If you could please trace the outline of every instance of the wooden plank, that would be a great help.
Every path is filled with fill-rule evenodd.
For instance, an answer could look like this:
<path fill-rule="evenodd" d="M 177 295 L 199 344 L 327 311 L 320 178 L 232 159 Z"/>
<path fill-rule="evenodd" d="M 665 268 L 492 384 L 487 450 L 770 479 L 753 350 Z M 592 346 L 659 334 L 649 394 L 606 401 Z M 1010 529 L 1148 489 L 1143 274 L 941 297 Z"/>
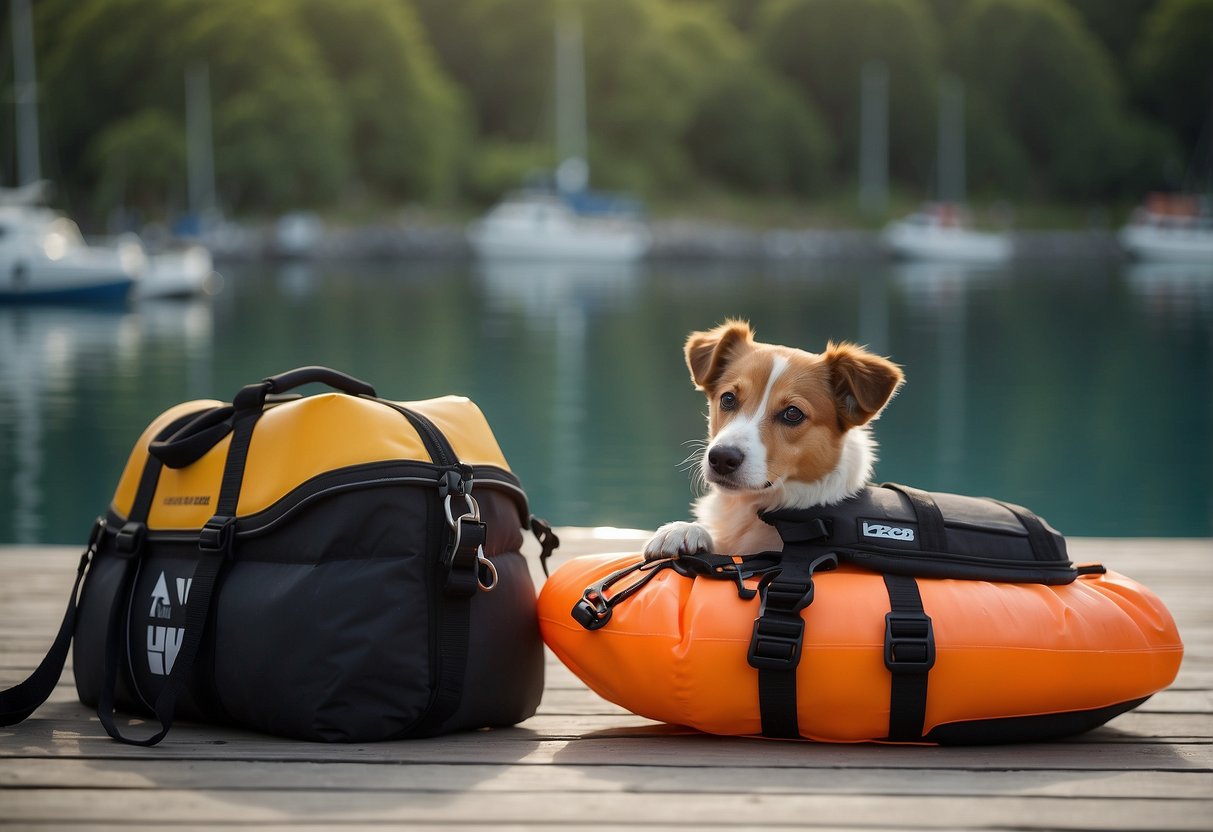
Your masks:
<path fill-rule="evenodd" d="M 1044 770 L 990 770 L 959 777 L 954 769 L 920 768 L 909 778 L 904 768 L 815 769 L 809 777 L 803 769 L 768 767 L 698 767 L 690 777 L 684 768 L 649 766 L 612 766 L 605 773 L 599 765 L 543 765 L 324 763 L 279 763 L 256 760 L 196 760 L 165 765 L 162 761 L 147 759 L 108 761 L 35 759 L 31 760 L 0 760 L 0 789 L 159 789 L 246 790 L 441 792 L 581 793 L 610 792 L 669 794 L 742 793 L 779 794 L 856 794 L 910 796 L 994 796 L 1012 794 L 1025 796 L 1204 799 L 1213 795 L 1213 773 L 1207 771 L 1059 772 Z"/>
<path fill-rule="evenodd" d="M 122 830 L 139 821 L 180 829 L 209 824 L 291 829 L 297 822 L 355 829 L 392 823 L 495 830 L 572 825 L 629 826 L 629 832 L 676 827 L 763 828 L 774 826 L 862 829 L 959 828 L 1012 829 L 1206 829 L 1213 812 L 1213 610 L 1213 541 L 1070 540 L 1071 558 L 1099 561 L 1152 587 L 1175 614 L 1188 649 L 1177 683 L 1137 710 L 1073 741 L 975 749 L 793 743 L 708 736 L 640 719 L 599 698 L 549 655 L 544 702 L 538 715 L 519 728 L 375 745 L 328 745 L 294 742 L 231 729 L 181 724 L 158 749 L 138 749 L 109 741 L 89 710 L 78 704 L 67 674 L 45 709 L 24 725 L 0 729 L 0 823 Z M 63 611 L 78 555 L 76 547 L 0 547 L 0 684 L 17 681 L 40 660 Z M 585 530 L 560 530 L 567 553 L 639 549 L 647 534 L 627 531 L 609 540 Z"/>
<path fill-rule="evenodd" d="M 673 799 L 667 794 L 630 793 L 624 800 L 613 794 L 585 793 L 539 801 L 533 794 L 497 793 L 489 801 L 480 793 L 399 793 L 350 789 L 336 801 L 331 794 L 307 791 L 213 790 L 21 790 L 11 793 L 4 809 L 9 820 L 18 823 L 117 823 L 134 817 L 152 820 L 159 825 L 185 823 L 280 822 L 305 817 L 309 824 L 381 823 L 540 823 L 546 826 L 582 824 L 598 819 L 615 826 L 644 822 L 696 827 L 745 825 L 760 820 L 763 825 L 850 824 L 904 828 L 968 828 L 1006 824 L 1011 819 L 1020 824 L 1057 829 L 1141 830 L 1140 818 L 1149 818 L 1160 828 L 1207 831 L 1213 805 L 1210 799 L 1170 799 L 992 796 L 976 800 L 957 800 L 947 797 L 839 795 L 709 793 L 695 795 L 693 799 Z"/>

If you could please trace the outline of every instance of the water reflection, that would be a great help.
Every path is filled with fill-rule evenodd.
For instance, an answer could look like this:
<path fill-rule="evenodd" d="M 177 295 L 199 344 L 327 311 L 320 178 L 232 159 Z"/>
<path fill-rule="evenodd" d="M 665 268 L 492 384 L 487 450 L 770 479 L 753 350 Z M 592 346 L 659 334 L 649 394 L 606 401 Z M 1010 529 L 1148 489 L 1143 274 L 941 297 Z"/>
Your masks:
<path fill-rule="evenodd" d="M 552 355 L 551 408 L 543 457 L 547 462 L 540 465 L 545 488 L 566 496 L 566 501 L 584 509 L 590 501 L 583 488 L 585 471 L 594 469 L 593 460 L 587 459 L 590 380 L 592 376 L 590 334 L 594 317 L 623 308 L 634 301 L 644 268 L 636 263 L 593 263 L 481 260 L 475 268 L 490 322 L 502 316 L 523 316 L 533 338 L 540 337 L 540 349 Z"/>
<path fill-rule="evenodd" d="M 1125 272 L 1127 282 L 1133 293 L 1144 301 L 1147 309 L 1156 316 L 1179 319 L 1196 319 L 1213 313 L 1213 263 L 1195 263 L 1137 262 L 1127 266 Z"/>
<path fill-rule="evenodd" d="M 828 339 L 858 341 L 904 365 L 909 381 L 875 428 L 882 448 L 876 476 L 943 491 L 990 495 L 1028 505 L 1068 534 L 1213 534 L 1213 276 L 1209 270 L 1077 261 L 1019 264 L 1009 269 L 870 261 L 659 263 L 620 269 L 554 264 L 492 266 L 432 260 L 424 263 L 256 265 L 229 269 L 223 294 L 201 304 L 145 304 L 111 314 L 77 309 L 0 309 L 0 541 L 78 541 L 106 503 L 135 438 L 152 417 L 174 403 L 195 398 L 226 398 L 251 381 L 300 364 L 328 364 L 373 382 L 386 397 L 407 399 L 461 392 L 477 400 L 538 512 L 561 524 L 648 527 L 685 515 L 691 495 L 684 442 L 702 437 L 704 401 L 690 383 L 680 350 L 687 333 L 734 315 L 752 320 L 762 340 L 819 350 Z"/>
<path fill-rule="evenodd" d="M 116 428 L 127 441 L 134 438 L 127 418 L 111 419 L 113 412 L 122 410 L 123 397 L 145 398 L 131 389 L 159 376 L 154 365 L 169 365 L 168 373 L 184 382 L 183 389 L 197 398 L 209 390 L 213 320 L 208 302 L 144 301 L 132 310 L 42 306 L 0 309 L 0 472 L 0 506 L 11 506 L 8 537 L 21 544 L 47 540 L 47 517 L 54 509 L 47 502 L 64 498 L 47 480 L 95 481 L 95 468 L 91 463 L 104 434 Z M 98 513 L 105 505 L 96 503 L 87 510 Z"/>

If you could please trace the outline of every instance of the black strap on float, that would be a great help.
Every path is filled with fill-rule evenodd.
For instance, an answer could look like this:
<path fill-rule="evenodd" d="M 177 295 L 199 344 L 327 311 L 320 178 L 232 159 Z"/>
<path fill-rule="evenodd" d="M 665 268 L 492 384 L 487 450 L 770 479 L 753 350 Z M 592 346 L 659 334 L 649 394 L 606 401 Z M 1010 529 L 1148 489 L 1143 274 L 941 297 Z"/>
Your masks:
<path fill-rule="evenodd" d="M 799 738 L 796 673 L 801 658 L 805 632 L 805 623 L 801 612 L 812 603 L 814 592 L 812 577 L 816 571 L 837 568 L 838 556 L 832 553 L 812 559 L 794 550 L 784 550 L 779 571 L 764 579 L 760 585 L 761 603 L 759 615 L 755 620 L 747 658 L 749 664 L 758 670 L 758 682 L 762 735 L 773 738 Z"/>
<path fill-rule="evenodd" d="M 990 500 L 1011 512 L 1027 532 L 1029 544 L 1034 557 L 1038 561 L 1063 561 L 1067 560 L 1058 549 L 1055 536 L 1046 529 L 1042 520 L 1032 512 L 1020 506 L 998 500 Z"/>
<path fill-rule="evenodd" d="M 899 492 L 909 500 L 916 516 L 919 535 L 919 548 L 925 551 L 938 552 L 947 552 L 947 546 L 945 526 L 942 514 L 934 499 L 928 492 L 912 487 L 894 483 L 883 483 L 881 487 Z"/>
<path fill-rule="evenodd" d="M 883 577 L 890 601 L 890 611 L 886 616 L 883 653 L 885 666 L 892 674 L 888 741 L 910 742 L 923 740 L 929 673 L 935 662 L 936 652 L 931 618 L 925 613 L 917 583 L 913 577 L 887 574 Z"/>

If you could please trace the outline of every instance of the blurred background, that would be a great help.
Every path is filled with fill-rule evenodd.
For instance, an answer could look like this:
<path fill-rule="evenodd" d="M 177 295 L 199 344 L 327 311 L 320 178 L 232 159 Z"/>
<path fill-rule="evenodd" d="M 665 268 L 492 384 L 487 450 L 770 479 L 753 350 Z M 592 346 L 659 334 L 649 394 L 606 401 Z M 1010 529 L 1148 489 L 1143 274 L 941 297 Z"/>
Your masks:
<path fill-rule="evenodd" d="M 687 333 L 734 315 L 751 319 L 762 339 L 818 350 L 829 339 L 861 342 L 904 365 L 909 382 L 875 428 L 882 448 L 877 478 L 1025 503 L 1069 535 L 1213 537 L 1213 0 L 257 0 L 9 0 L 0 21 L 0 529 L 0 543 L 78 542 L 105 507 L 134 440 L 154 415 L 185 398 L 230 398 L 240 386 L 294 366 L 325 363 L 368 380 L 398 401 L 461 392 L 480 403 L 538 512 L 557 524 L 648 527 L 686 516 L 693 493 L 685 461 L 704 429 L 704 400 L 692 389 L 680 352 Z"/>

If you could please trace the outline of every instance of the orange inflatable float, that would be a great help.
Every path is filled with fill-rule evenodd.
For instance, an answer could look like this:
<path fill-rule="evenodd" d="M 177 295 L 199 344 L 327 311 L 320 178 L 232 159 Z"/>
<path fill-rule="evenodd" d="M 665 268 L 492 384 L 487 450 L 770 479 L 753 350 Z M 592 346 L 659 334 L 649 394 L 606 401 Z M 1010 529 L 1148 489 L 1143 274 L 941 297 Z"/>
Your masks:
<path fill-rule="evenodd" d="M 1159 599 L 1141 584 L 1098 566 L 1072 568 L 1068 582 L 1014 582 L 891 575 L 854 566 L 865 558 L 861 542 L 832 550 L 823 539 L 814 547 L 741 558 L 707 556 L 645 563 L 637 554 L 579 557 L 554 571 L 541 592 L 538 605 L 542 637 L 555 654 L 597 694 L 639 715 L 716 734 L 794 737 L 833 742 L 881 741 L 959 744 L 1049 739 L 1086 731 L 1136 706 L 1174 680 L 1184 651 L 1174 621 Z"/>

